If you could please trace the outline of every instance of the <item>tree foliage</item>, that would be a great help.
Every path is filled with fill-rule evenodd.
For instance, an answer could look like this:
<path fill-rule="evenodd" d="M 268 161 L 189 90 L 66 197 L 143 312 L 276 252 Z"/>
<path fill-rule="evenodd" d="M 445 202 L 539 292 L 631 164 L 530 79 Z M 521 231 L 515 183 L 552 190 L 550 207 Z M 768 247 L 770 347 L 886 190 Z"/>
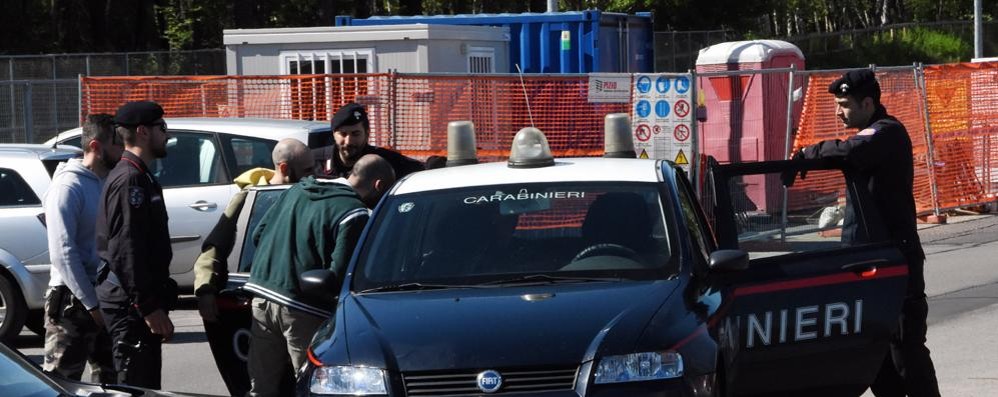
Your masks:
<path fill-rule="evenodd" d="M 0 53 L 13 54 L 132 51 L 175 49 L 217 48 L 222 46 L 222 29 L 315 26 L 332 26 L 336 15 L 350 15 L 361 18 L 377 15 L 398 15 L 545 12 L 545 0 L 243 0 L 233 1 L 211 0 L 3 0 L 3 11 L 0 15 Z M 965 0 L 591 0 L 558 0 L 559 11 L 595 9 L 613 12 L 653 11 L 656 30 L 707 30 L 728 29 L 758 37 L 781 37 L 866 28 L 905 22 L 924 22 L 971 19 L 973 1 Z M 998 15 L 998 1 L 985 1 L 985 18 L 992 19 Z"/>

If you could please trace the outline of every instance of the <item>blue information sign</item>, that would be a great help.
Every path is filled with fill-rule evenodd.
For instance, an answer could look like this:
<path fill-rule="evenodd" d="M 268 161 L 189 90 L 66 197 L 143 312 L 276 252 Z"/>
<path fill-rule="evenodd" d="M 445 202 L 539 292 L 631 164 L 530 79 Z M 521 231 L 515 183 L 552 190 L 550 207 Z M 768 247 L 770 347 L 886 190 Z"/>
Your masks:
<path fill-rule="evenodd" d="M 663 94 L 668 92 L 670 88 L 671 82 L 670 78 L 666 76 L 659 76 L 656 81 L 656 91 Z"/>
<path fill-rule="evenodd" d="M 684 94 L 689 91 L 690 87 L 690 82 L 689 78 L 684 76 L 676 77 L 675 86 L 676 92 L 679 94 Z"/>
<path fill-rule="evenodd" d="M 651 87 L 651 79 L 647 76 L 641 76 L 636 83 L 636 87 L 640 93 L 646 93 L 650 91 Z"/>
<path fill-rule="evenodd" d="M 667 117 L 670 111 L 670 105 L 668 101 L 664 100 L 658 100 L 655 105 L 655 112 L 658 117 L 662 118 Z"/>
<path fill-rule="evenodd" d="M 636 103 L 635 108 L 637 115 L 642 118 L 645 118 L 649 116 L 651 112 L 651 105 L 649 101 L 645 100 L 641 100 Z"/>

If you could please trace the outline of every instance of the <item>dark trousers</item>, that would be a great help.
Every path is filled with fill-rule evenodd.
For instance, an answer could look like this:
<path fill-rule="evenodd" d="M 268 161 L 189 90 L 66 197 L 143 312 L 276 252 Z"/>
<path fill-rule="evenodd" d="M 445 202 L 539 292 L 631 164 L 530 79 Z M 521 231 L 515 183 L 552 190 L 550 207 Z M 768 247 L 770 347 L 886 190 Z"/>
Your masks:
<path fill-rule="evenodd" d="M 925 396 L 936 397 L 940 395 L 934 368 L 928 348 L 925 346 L 927 326 L 926 322 L 928 309 L 924 290 L 925 286 L 923 269 L 924 259 L 909 259 L 908 291 L 904 301 L 899 321 L 899 327 L 892 341 L 890 350 L 871 388 L 874 394 L 879 397 L 909 396 L 916 397 Z"/>
<path fill-rule="evenodd" d="M 94 383 L 117 383 L 111 352 L 111 340 L 107 332 L 98 326 L 83 304 L 64 286 L 50 288 L 46 296 L 45 309 L 45 337 L 43 370 L 77 381 L 81 380 L 86 365 L 89 361 L 91 368 L 90 381 Z"/>
<path fill-rule="evenodd" d="M 101 308 L 107 328 L 112 338 L 113 358 L 118 377 L 118 383 L 152 389 L 161 389 L 162 346 L 162 337 L 152 334 L 140 313 L 126 302 L 116 303 L 101 302 Z"/>

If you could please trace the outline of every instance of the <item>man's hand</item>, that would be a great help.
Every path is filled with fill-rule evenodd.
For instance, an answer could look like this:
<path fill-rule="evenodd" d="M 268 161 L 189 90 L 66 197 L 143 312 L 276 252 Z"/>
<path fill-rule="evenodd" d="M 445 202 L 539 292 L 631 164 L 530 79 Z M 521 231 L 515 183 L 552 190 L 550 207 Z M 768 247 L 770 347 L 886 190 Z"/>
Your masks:
<path fill-rule="evenodd" d="M 796 168 L 792 168 L 785 171 L 781 174 L 781 180 L 783 185 L 787 187 L 791 187 L 794 183 L 798 172 L 800 173 L 800 179 L 803 180 L 806 178 L 807 170 L 797 170 Z M 803 150 L 799 150 L 792 156 L 791 160 L 793 161 L 804 160 Z"/>
<path fill-rule="evenodd" d="M 101 330 L 105 330 L 105 324 L 99 307 L 89 310 L 88 311 L 93 320 L 97 326 Z"/>
<path fill-rule="evenodd" d="M 174 326 L 172 322 L 164 311 L 160 309 L 158 309 L 146 316 L 145 315 L 144 319 L 151 332 L 154 334 L 162 336 L 164 341 L 168 340 L 173 336 L 174 330 Z"/>
<path fill-rule="evenodd" d="M 216 297 L 214 293 L 204 293 L 198 297 L 198 310 L 203 320 L 207 322 L 218 322 L 218 310 L 216 302 Z"/>

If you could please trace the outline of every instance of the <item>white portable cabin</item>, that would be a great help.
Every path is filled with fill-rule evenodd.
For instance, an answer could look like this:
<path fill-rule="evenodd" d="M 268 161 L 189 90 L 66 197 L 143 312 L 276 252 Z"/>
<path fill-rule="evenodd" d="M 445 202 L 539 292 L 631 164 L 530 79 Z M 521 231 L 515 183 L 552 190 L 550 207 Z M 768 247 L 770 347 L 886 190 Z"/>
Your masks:
<path fill-rule="evenodd" d="M 386 73 L 393 70 L 402 73 L 508 73 L 508 52 L 510 36 L 507 28 L 482 26 L 409 24 L 404 25 L 353 26 L 261 29 L 231 29 L 223 31 L 223 41 L 226 48 L 227 75 L 337 74 L 342 73 Z"/>

